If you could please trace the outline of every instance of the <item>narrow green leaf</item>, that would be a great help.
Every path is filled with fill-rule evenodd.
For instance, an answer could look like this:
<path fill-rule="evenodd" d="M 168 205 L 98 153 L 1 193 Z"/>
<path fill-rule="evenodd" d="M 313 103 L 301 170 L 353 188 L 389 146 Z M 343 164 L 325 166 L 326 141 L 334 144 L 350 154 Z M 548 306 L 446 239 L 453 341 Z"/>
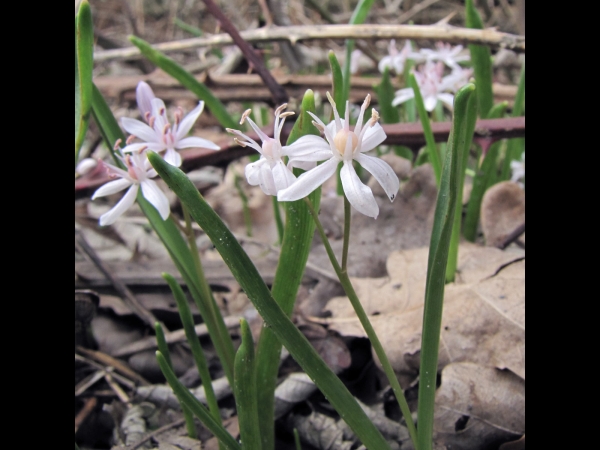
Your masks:
<path fill-rule="evenodd" d="M 172 362 L 170 357 L 170 353 L 168 347 L 165 337 L 163 329 L 160 323 L 156 321 L 155 325 L 155 329 L 157 344 L 158 351 L 163 355 L 169 367 L 173 368 Z M 186 428 L 190 437 L 194 439 L 198 439 L 196 431 L 192 413 L 179 397 L 178 400 L 181 406 L 186 424 Z"/>
<path fill-rule="evenodd" d="M 408 77 L 409 82 L 409 86 L 413 89 L 415 102 L 419 116 L 423 129 L 426 142 L 426 147 L 428 156 L 433 168 L 436 179 L 436 182 L 439 188 L 442 171 L 442 165 L 431 127 L 429 115 L 425 107 L 422 95 L 415 76 L 412 72 Z"/>
<path fill-rule="evenodd" d="M 202 348 L 195 330 L 195 325 L 193 319 L 185 294 L 173 276 L 167 273 L 162 273 L 162 277 L 166 280 L 174 296 L 187 340 L 190 346 L 192 353 L 206 396 L 208 406 L 211 413 L 216 422 L 221 423 L 221 418 L 219 408 L 213 388 L 207 362 Z"/>
<path fill-rule="evenodd" d="M 272 295 L 288 317 L 292 311 L 308 258 L 314 233 L 315 226 L 306 205 L 302 199 L 294 202 L 284 202 L 286 209 L 286 222 L 281 251 L 272 289 Z M 261 406 L 261 436 L 264 450 L 274 449 L 274 393 L 279 365 L 279 357 L 281 350 L 281 344 L 271 328 L 262 328 L 257 351 L 257 362 L 258 402 Z M 288 146 L 303 136 L 311 134 L 318 135 L 319 133 L 312 123 L 312 118 L 307 112 L 315 112 L 314 94 L 312 90 L 307 90 L 303 98 L 299 116 L 295 123 L 287 141 Z M 309 195 L 310 200 L 319 206 L 321 189 L 319 188 Z M 300 176 L 301 169 L 294 169 L 295 175 Z"/>
<path fill-rule="evenodd" d="M 160 367 L 168 383 L 173 390 L 176 396 L 181 399 L 192 412 L 192 413 L 198 417 L 208 430 L 212 432 L 225 447 L 230 450 L 242 450 L 242 448 L 220 423 L 216 422 L 205 406 L 201 404 L 177 378 L 175 374 L 161 353 L 157 350 L 156 355 Z"/>
<path fill-rule="evenodd" d="M 474 84 L 466 84 L 455 95 L 453 123 L 438 195 L 429 252 L 423 323 L 418 401 L 418 450 L 432 450 L 433 419 L 439 345 L 441 328 L 446 268 L 459 188 L 461 162 L 463 157 L 462 152 L 466 151 L 466 134 L 468 101 L 475 88 Z"/>
<path fill-rule="evenodd" d="M 87 131 L 91 109 L 92 101 L 93 46 L 93 26 L 91 10 L 88 0 L 83 0 L 80 5 L 76 19 L 75 40 L 75 165 L 78 162 L 80 150 Z"/>
<path fill-rule="evenodd" d="M 462 219 L 464 184 L 469 153 L 471 147 L 477 116 L 477 106 L 476 91 L 470 97 L 467 105 L 466 124 L 463 128 L 465 132 L 465 150 L 462 154 L 461 167 L 458 169 L 460 174 L 459 188 L 451 240 L 449 252 L 448 263 L 446 271 L 446 283 L 454 282 L 458 261 L 458 253 L 460 240 Z"/>
<path fill-rule="evenodd" d="M 244 450 L 262 450 L 259 422 L 259 412 L 257 400 L 257 389 L 254 350 L 254 345 L 250 329 L 246 320 L 242 318 L 240 321 L 241 335 L 241 344 L 236 354 L 234 367 L 235 385 L 234 393 L 240 429 L 240 439 L 243 445 Z M 261 420 L 265 420 L 264 415 L 260 414 Z"/>
<path fill-rule="evenodd" d="M 388 449 L 389 445 L 358 404 L 342 382 L 329 368 L 304 336 L 295 326 L 288 316 L 276 302 L 254 265 L 235 238 L 214 211 L 206 202 L 192 183 L 181 170 L 167 163 L 156 153 L 148 152 L 149 160 L 161 177 L 187 207 L 191 215 L 206 233 L 240 285 L 265 321 L 265 326 L 270 327 L 299 364 L 313 380 L 342 418 L 355 433 L 366 447 L 376 449 Z"/>
<path fill-rule="evenodd" d="M 351 56 L 354 49 L 354 39 L 346 39 L 346 56 L 344 64 L 343 77 L 344 81 L 343 96 L 344 103 L 349 98 L 350 84 L 350 79 L 351 75 L 350 71 L 351 61 Z M 349 24 L 356 25 L 364 23 L 375 0 L 359 0 L 350 19 Z"/>
<path fill-rule="evenodd" d="M 213 303 L 213 307 L 218 310 L 210 293 L 204 293 L 208 289 L 203 289 L 202 283 L 207 283 L 206 280 L 199 280 L 195 266 L 194 259 L 173 218 L 164 221 L 151 203 L 144 198 L 140 189 L 137 197 L 137 201 L 155 231 L 165 246 L 188 287 L 206 322 L 210 335 L 229 381 L 233 386 L 233 369 L 234 347 L 223 320 L 220 315 L 213 321 L 207 307 L 200 310 L 201 306 Z M 93 85 L 92 108 L 93 116 L 110 151 L 117 166 L 124 168 L 123 163 L 117 158 L 113 148 L 118 139 L 124 140 L 124 136 L 115 118 L 99 90 Z"/>
<path fill-rule="evenodd" d="M 474 72 L 477 92 L 479 116 L 483 119 L 487 118 L 493 104 L 492 77 L 493 73 L 492 68 L 491 52 L 487 46 L 475 45 L 469 45 L 470 54 Z M 466 10 L 466 27 L 474 29 L 483 29 L 483 22 L 479 14 L 474 5 L 474 0 L 466 0 L 465 4 Z"/>
<path fill-rule="evenodd" d="M 332 75 L 332 84 L 333 88 L 332 97 L 336 105 L 336 108 L 340 117 L 344 117 L 345 107 L 345 101 L 343 89 L 344 89 L 344 82 L 341 68 L 337 59 L 334 52 L 330 49 L 328 56 L 329 61 Z"/>
<path fill-rule="evenodd" d="M 377 91 L 379 106 L 382 122 L 386 124 L 393 124 L 401 122 L 398 108 L 392 105 L 395 93 L 395 89 L 392 84 L 389 69 L 389 67 L 385 67 L 381 82 L 373 88 Z"/>
<path fill-rule="evenodd" d="M 237 124 L 229 114 L 221 101 L 211 93 L 211 92 L 204 84 L 200 82 L 191 74 L 173 60 L 161 52 L 155 49 L 147 42 L 135 36 L 129 36 L 129 40 L 140 49 L 141 53 L 153 63 L 177 80 L 185 87 L 195 94 L 199 99 L 204 101 L 206 106 L 224 128 L 237 128 Z"/>
<path fill-rule="evenodd" d="M 501 142 L 495 142 L 489 148 L 484 157 L 481 167 L 477 168 L 473 183 L 465 218 L 463 234 L 468 241 L 474 242 L 476 239 L 480 213 L 481 204 L 484 194 L 487 189 L 498 181 L 497 170 L 498 172 L 497 162 L 499 154 Z M 507 102 L 502 102 L 495 106 L 490 111 L 490 118 L 500 118 L 504 113 L 508 104 Z"/>

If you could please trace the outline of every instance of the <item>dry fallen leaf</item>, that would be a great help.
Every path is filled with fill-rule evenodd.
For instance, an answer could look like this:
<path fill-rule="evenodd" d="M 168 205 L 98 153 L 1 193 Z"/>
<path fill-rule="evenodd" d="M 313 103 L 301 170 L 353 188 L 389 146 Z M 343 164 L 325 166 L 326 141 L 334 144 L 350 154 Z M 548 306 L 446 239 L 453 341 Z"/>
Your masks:
<path fill-rule="evenodd" d="M 447 364 L 442 373 L 441 385 L 436 393 L 434 434 L 436 442 L 445 444 L 449 448 L 460 450 L 495 448 L 501 443 L 516 439 L 525 433 L 525 381 L 509 371 L 503 371 L 467 362 Z"/>
<path fill-rule="evenodd" d="M 520 225 L 525 222 L 525 191 L 518 183 L 510 181 L 504 181 L 493 186 L 486 191 L 482 200 L 481 209 L 481 223 L 487 246 L 498 246 L 513 231 Z"/>
<path fill-rule="evenodd" d="M 502 251 L 494 248 L 485 248 L 470 244 L 462 244 L 459 251 L 459 276 L 456 283 L 446 285 L 439 364 L 440 369 L 450 362 L 468 361 L 499 368 L 508 368 L 521 377 L 525 377 L 524 352 L 524 261 L 516 262 L 524 257 L 524 251 L 516 249 Z M 352 282 L 395 371 L 416 374 L 418 370 L 428 249 L 424 248 L 391 253 L 387 264 L 389 277 L 373 279 L 353 279 Z M 366 336 L 346 296 L 331 299 L 326 308 L 333 316 L 327 320 L 331 329 L 337 331 L 343 336 Z M 505 268 L 496 274 L 500 266 Z"/>

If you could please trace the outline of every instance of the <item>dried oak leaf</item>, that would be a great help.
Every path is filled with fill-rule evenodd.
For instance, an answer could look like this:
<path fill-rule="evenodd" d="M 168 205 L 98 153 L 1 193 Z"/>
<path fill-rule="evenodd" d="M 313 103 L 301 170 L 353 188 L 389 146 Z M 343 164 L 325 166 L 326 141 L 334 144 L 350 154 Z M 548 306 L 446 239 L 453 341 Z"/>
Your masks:
<path fill-rule="evenodd" d="M 439 369 L 452 362 L 467 361 L 502 369 L 507 368 L 524 379 L 525 375 L 524 283 L 524 251 L 518 249 L 502 250 L 462 243 L 459 250 L 459 272 L 456 282 L 446 286 L 439 360 Z M 419 367 L 425 281 L 427 268 L 428 248 L 392 252 L 387 261 L 388 278 L 352 279 L 353 284 L 392 365 L 396 372 L 416 375 Z M 336 297 L 329 302 L 325 309 L 331 312 L 331 318 L 327 320 L 331 329 L 337 331 L 343 336 L 367 336 L 355 314 L 347 297 Z"/>

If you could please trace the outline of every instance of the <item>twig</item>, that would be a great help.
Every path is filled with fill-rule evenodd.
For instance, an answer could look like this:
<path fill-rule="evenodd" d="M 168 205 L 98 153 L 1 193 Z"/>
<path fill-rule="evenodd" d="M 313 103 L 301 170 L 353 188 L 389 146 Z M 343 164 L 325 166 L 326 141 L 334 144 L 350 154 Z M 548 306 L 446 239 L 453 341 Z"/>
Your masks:
<path fill-rule="evenodd" d="M 203 0 L 207 9 L 220 23 L 222 28 L 230 35 L 232 40 L 240 49 L 250 65 L 262 79 L 265 84 L 269 89 L 273 97 L 273 101 L 277 105 L 287 102 L 289 97 L 285 90 L 282 86 L 278 84 L 264 64 L 249 44 L 243 38 L 230 20 L 216 4 L 213 0 Z"/>
<path fill-rule="evenodd" d="M 311 40 L 336 39 L 392 39 L 437 40 L 457 44 L 474 44 L 485 45 L 495 48 L 506 48 L 520 53 L 525 53 L 525 37 L 489 29 L 480 30 L 457 27 L 449 25 L 394 25 L 368 24 L 366 25 L 320 25 L 276 27 L 263 28 L 243 31 L 238 35 L 247 43 L 256 43 L 278 41 L 288 41 L 292 44 L 302 41 Z M 219 34 L 209 37 L 193 38 L 157 44 L 152 47 L 163 52 L 177 51 L 207 46 L 224 46 L 233 44 L 234 40 L 227 34 Z M 94 58 L 96 62 L 114 59 L 121 59 L 141 56 L 138 47 L 129 47 L 125 48 L 95 52 Z"/>
<path fill-rule="evenodd" d="M 86 400 L 83 407 L 78 413 L 75 418 L 75 434 L 78 429 L 83 422 L 95 408 L 97 403 L 97 397 L 91 397 Z"/>
<path fill-rule="evenodd" d="M 149 386 L 150 383 L 130 368 L 123 362 L 103 352 L 91 350 L 78 346 L 75 350 L 107 366 L 111 366 L 124 375 L 132 379 L 145 386 Z"/>
<path fill-rule="evenodd" d="M 87 242 L 82 234 L 77 230 L 75 230 L 75 245 L 81 253 L 88 256 L 97 267 L 113 285 L 124 301 L 137 315 L 153 329 L 154 325 L 158 321 L 154 315 L 140 303 L 131 291 L 112 272 L 109 268 L 98 256 L 95 251 Z M 166 329 L 162 323 L 160 324 Z"/>
<path fill-rule="evenodd" d="M 181 419 L 161 427 L 153 431 L 148 434 L 143 438 L 134 444 L 129 447 L 129 450 L 135 450 L 142 446 L 143 444 L 159 434 L 172 428 L 174 428 L 184 424 L 186 419 Z"/>
<path fill-rule="evenodd" d="M 504 240 L 497 245 L 497 249 L 498 248 L 502 250 L 504 249 L 513 242 L 517 240 L 525 231 L 525 223 L 522 223 L 522 224 L 516 227 L 510 234 L 506 236 Z"/>

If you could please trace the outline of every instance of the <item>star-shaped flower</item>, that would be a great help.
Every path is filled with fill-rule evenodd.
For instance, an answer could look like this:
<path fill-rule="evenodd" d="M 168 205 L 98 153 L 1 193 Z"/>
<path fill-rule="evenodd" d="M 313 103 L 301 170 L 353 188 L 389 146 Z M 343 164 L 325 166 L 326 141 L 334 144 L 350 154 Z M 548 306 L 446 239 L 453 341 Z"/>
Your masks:
<path fill-rule="evenodd" d="M 386 135 L 378 121 L 380 115 L 372 108 L 372 118 L 363 126 L 364 113 L 370 102 L 370 95 L 367 96 L 361 108 L 356 127 L 351 131 L 349 127 L 349 102 L 346 103 L 345 121 L 340 118 L 331 95 L 326 93 L 333 108 L 335 119 L 327 126 L 317 117 L 309 112 L 314 119 L 313 124 L 325 134 L 325 139 L 312 135 L 304 136 L 291 145 L 290 163 L 294 164 L 295 160 L 304 161 L 326 161 L 298 177 L 294 184 L 278 193 L 278 201 L 294 201 L 305 197 L 316 189 L 335 173 L 339 163 L 344 163 L 340 173 L 343 189 L 350 204 L 360 212 L 377 219 L 379 208 L 370 188 L 362 183 L 353 166 L 353 161 L 356 161 L 374 176 L 381 185 L 392 202 L 399 190 L 399 180 L 391 167 L 381 159 L 363 154 L 373 149 L 385 140 Z"/>
<path fill-rule="evenodd" d="M 166 196 L 152 179 L 158 174 L 152 167 L 145 154 L 144 150 L 119 158 L 125 163 L 127 171 L 107 163 L 102 163 L 107 167 L 111 177 L 119 179 L 106 183 L 97 190 L 92 197 L 93 200 L 99 197 L 110 195 L 129 187 L 122 199 L 110 210 L 100 217 L 99 222 L 101 226 L 113 224 L 119 216 L 120 216 L 134 203 L 139 189 L 141 186 L 143 196 L 156 208 L 163 220 L 167 219 L 170 213 L 169 201 Z"/>
<path fill-rule="evenodd" d="M 173 125 L 168 121 L 165 104 L 161 99 L 155 97 L 151 88 L 144 82 L 140 82 L 136 90 L 137 101 L 139 109 L 148 125 L 140 121 L 130 118 L 121 118 L 122 127 L 133 136 L 142 139 L 143 143 L 130 143 L 134 139 L 130 136 L 127 142 L 128 144 L 122 151 L 126 153 L 139 152 L 142 147 L 158 152 L 166 151 L 164 158 L 167 162 L 177 167 L 181 165 L 182 161 L 181 156 L 176 150 L 187 148 L 206 148 L 216 150 L 221 149 L 211 141 L 198 137 L 186 137 L 193 125 L 204 109 L 204 102 L 200 101 L 197 107 L 192 110 L 189 114 L 183 117 L 183 111 L 180 107 L 175 114 L 175 119 Z"/>
<path fill-rule="evenodd" d="M 403 73 L 405 63 L 407 59 L 412 59 L 416 62 L 420 62 L 424 60 L 423 56 L 419 53 L 413 52 L 411 44 L 408 39 L 400 53 L 397 49 L 395 40 L 392 39 L 388 47 L 389 55 L 381 59 L 378 65 L 379 72 L 383 73 L 385 68 L 388 67 L 399 75 Z"/>
<path fill-rule="evenodd" d="M 286 166 L 282 159 L 283 156 L 288 156 L 290 147 L 280 145 L 280 133 L 286 118 L 295 112 L 282 112 L 287 108 L 287 104 L 283 104 L 275 110 L 274 137 L 270 139 L 249 117 L 250 109 L 244 112 L 240 121 L 241 125 L 247 120 L 262 141 L 262 145 L 238 130 L 227 128 L 228 132 L 236 135 L 235 142 L 244 147 L 249 146 L 258 151 L 261 155 L 259 160 L 246 166 L 245 173 L 248 183 L 254 186 L 259 185 L 266 195 L 276 195 L 279 190 L 284 189 L 291 185 L 296 179 L 291 169 L 292 166 Z M 302 163 L 295 166 L 301 167 Z"/>
<path fill-rule="evenodd" d="M 442 42 L 436 42 L 436 50 L 430 49 L 421 49 L 420 52 L 428 61 L 441 61 L 449 67 L 453 69 L 457 67 L 460 67 L 458 63 L 462 61 L 467 61 L 471 58 L 467 55 L 459 55 L 463 48 L 462 44 L 453 47 L 449 44 L 445 44 Z"/>
<path fill-rule="evenodd" d="M 443 91 L 453 90 L 455 80 L 444 81 L 443 77 L 444 67 L 442 62 L 435 63 L 428 61 L 420 70 L 414 72 L 415 77 L 422 95 L 426 110 L 430 112 L 435 108 L 438 100 L 442 101 L 451 110 L 453 106 L 454 95 Z M 411 86 L 397 91 L 391 105 L 396 106 L 414 97 L 414 92 Z"/>

